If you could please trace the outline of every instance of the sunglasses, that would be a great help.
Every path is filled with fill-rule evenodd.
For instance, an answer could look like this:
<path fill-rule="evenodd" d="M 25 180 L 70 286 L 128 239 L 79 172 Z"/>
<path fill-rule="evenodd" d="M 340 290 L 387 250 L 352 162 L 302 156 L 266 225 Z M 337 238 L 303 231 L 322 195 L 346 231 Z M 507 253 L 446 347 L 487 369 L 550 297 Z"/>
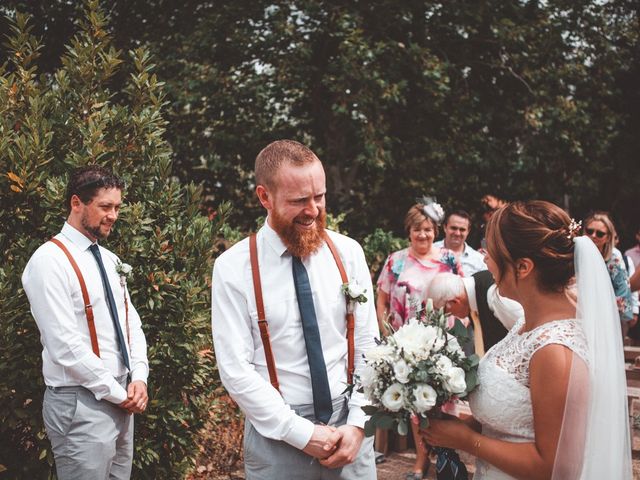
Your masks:
<path fill-rule="evenodd" d="M 602 231 L 591 228 L 585 228 L 585 231 L 588 236 L 594 236 L 594 235 L 598 238 L 604 238 L 607 234 L 607 232 Z"/>

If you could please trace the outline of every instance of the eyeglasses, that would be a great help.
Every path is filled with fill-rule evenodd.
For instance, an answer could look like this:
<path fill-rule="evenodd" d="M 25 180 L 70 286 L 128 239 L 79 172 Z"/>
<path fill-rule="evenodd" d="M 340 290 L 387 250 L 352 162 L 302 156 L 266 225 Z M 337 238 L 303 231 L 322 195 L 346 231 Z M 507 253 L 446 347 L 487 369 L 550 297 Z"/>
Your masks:
<path fill-rule="evenodd" d="M 591 228 L 585 228 L 585 231 L 588 236 L 594 236 L 594 235 L 598 238 L 603 238 L 607 236 L 607 232 L 602 231 Z"/>

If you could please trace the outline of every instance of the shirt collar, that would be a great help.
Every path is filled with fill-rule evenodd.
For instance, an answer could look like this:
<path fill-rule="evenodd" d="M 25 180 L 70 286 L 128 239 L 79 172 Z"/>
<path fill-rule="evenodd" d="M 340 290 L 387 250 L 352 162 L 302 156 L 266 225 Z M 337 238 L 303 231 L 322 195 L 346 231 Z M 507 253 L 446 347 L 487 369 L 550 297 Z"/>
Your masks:
<path fill-rule="evenodd" d="M 470 248 L 466 242 L 465 241 L 463 251 L 460 255 L 466 257 L 469 256 L 469 251 L 468 249 Z M 447 245 L 446 244 L 445 239 L 443 239 L 439 241 L 440 245 L 448 249 L 452 252 L 454 251 L 445 246 Z"/>
<path fill-rule="evenodd" d="M 73 243 L 82 251 L 88 249 L 93 243 L 90 239 L 74 227 L 69 224 L 70 223 L 65 222 L 61 231 L 62 234 Z"/>
<path fill-rule="evenodd" d="M 470 310 L 478 312 L 478 307 L 476 299 L 475 280 L 473 277 L 462 277 L 463 284 L 468 297 L 469 304 Z"/>
<path fill-rule="evenodd" d="M 262 228 L 265 240 L 271 247 L 280 258 L 287 252 L 287 248 L 280 237 L 277 233 L 269 224 L 267 217 Z"/>

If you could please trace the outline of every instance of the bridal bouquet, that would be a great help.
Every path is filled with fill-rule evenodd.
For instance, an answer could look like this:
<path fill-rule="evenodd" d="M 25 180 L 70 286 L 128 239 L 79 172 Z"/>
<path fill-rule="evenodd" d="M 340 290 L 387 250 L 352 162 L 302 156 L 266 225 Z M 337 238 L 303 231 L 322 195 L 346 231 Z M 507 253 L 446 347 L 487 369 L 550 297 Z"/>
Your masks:
<path fill-rule="evenodd" d="M 407 435 L 412 415 L 418 417 L 421 429 L 428 427 L 429 417 L 442 417 L 442 407 L 459 398 L 463 398 L 477 386 L 478 357 L 474 355 L 467 357 L 460 346 L 468 337 L 466 329 L 457 318 L 452 328 L 447 328 L 447 318 L 442 309 L 435 311 L 429 299 L 424 309 L 419 310 L 415 316 L 391 335 L 377 341 L 377 346 L 364 353 L 365 366 L 357 380 L 358 390 L 364 393 L 371 404 L 362 408 L 371 418 L 365 423 L 365 433 L 368 437 L 374 434 L 376 428 L 388 429 L 397 428 L 398 434 Z M 439 463 L 444 461 L 450 470 L 465 469 L 454 450 L 436 448 Z M 451 478 L 465 478 L 454 474 Z"/>

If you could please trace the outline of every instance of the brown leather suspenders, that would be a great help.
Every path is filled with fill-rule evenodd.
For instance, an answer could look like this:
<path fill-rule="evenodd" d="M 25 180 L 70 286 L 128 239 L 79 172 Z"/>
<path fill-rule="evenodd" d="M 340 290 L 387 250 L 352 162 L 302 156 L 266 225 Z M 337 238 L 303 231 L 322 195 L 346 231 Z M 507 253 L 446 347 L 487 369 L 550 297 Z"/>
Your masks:
<path fill-rule="evenodd" d="M 250 258 L 256 304 L 258 316 L 258 324 L 265 353 L 270 382 L 275 389 L 279 391 L 279 386 L 273 353 L 270 340 L 268 325 L 265 315 L 262 292 L 258 260 L 256 234 L 252 234 L 249 238 L 250 248 Z M 354 336 L 355 324 L 354 315 L 347 309 L 346 315 L 347 333 L 348 356 L 347 361 L 347 375 L 348 385 L 353 383 L 355 344 L 354 343 Z M 337 250 L 334 244 L 326 232 L 324 232 L 324 238 L 333 256 L 339 271 L 343 283 L 348 283 L 348 278 L 344 266 Z"/>
<path fill-rule="evenodd" d="M 270 382 L 275 389 L 279 391 L 279 385 L 270 339 L 268 325 L 265 314 L 257 254 L 257 249 L 256 234 L 250 235 L 250 256 L 255 297 L 258 316 L 258 324 L 260 331 L 266 359 Z"/>
<path fill-rule="evenodd" d="M 354 352 L 355 348 L 354 341 L 355 322 L 353 313 L 347 306 L 346 314 L 347 336 L 348 350 L 347 379 L 348 385 L 353 385 L 354 363 Z M 333 242 L 325 230 L 324 237 L 326 242 L 333 256 L 340 273 L 343 285 L 348 283 L 348 278 L 345 269 L 338 252 Z M 348 297 L 346 299 L 347 304 L 350 301 Z"/>
<path fill-rule="evenodd" d="M 93 351 L 96 356 L 100 357 L 100 353 L 95 326 L 94 316 L 92 307 L 85 281 L 79 267 L 71 254 L 64 244 L 54 237 L 49 240 L 59 247 L 64 252 L 70 263 L 79 281 L 83 299 L 92 348 Z M 128 315 L 128 302 L 125 291 L 124 295 L 125 311 L 125 323 L 127 338 L 127 343 L 131 349 L 130 336 L 130 331 Z"/>
<path fill-rule="evenodd" d="M 96 332 L 92 307 L 85 282 L 82 274 L 72 255 L 62 242 L 55 238 L 51 238 L 50 241 L 56 245 L 65 253 L 75 272 L 80 284 L 88 326 L 91 342 L 93 353 L 100 358 L 100 354 Z"/>

